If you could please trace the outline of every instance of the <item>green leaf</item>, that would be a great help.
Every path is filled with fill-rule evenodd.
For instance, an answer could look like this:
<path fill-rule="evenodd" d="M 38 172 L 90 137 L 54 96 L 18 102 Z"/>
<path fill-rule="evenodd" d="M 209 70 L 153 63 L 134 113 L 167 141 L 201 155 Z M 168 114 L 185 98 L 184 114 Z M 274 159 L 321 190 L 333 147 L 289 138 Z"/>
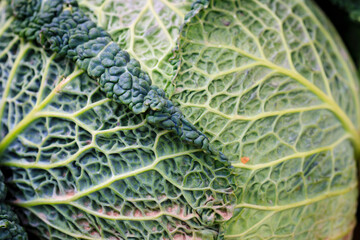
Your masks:
<path fill-rule="evenodd" d="M 351 6 L 351 1 L 338 1 L 334 0 L 333 2 L 337 2 L 339 4 L 343 3 L 344 4 L 349 4 L 349 9 L 355 13 L 358 11 L 358 19 L 356 19 L 356 15 L 350 14 L 349 17 L 349 12 L 341 9 L 339 11 L 339 6 L 336 4 L 331 4 L 327 1 L 316 0 L 316 2 L 329 18 L 336 28 L 339 34 L 343 40 L 349 52 L 355 63 L 357 68 L 359 69 L 360 63 L 360 47 L 357 43 L 360 36 L 360 1 L 356 6 L 358 7 Z M 353 16 L 353 18 L 350 17 Z"/>
<path fill-rule="evenodd" d="M 145 0 L 123 1 L 110 1 L 78 0 L 79 4 L 88 14 L 91 19 L 110 33 L 122 49 L 127 51 L 133 57 L 140 61 L 142 67 L 150 76 L 154 84 L 163 89 L 169 86 L 172 78 L 175 74 L 175 70 L 169 60 L 172 56 L 172 52 L 175 47 L 176 40 L 179 35 L 179 29 L 183 22 L 185 15 L 190 9 L 192 0 Z"/>
<path fill-rule="evenodd" d="M 174 79 L 175 91 L 172 99 L 178 102 L 184 115 L 199 129 L 209 136 L 214 146 L 228 156 L 237 172 L 237 205 L 234 217 L 221 227 L 226 233 L 225 239 L 336 239 L 346 236 L 350 236 L 355 224 L 357 189 L 357 177 L 354 151 L 359 152 L 360 146 L 359 126 L 360 118 L 359 85 L 352 62 L 332 26 L 312 2 L 299 0 L 281 0 L 277 1 L 263 0 L 211 0 L 183 26 L 177 49 L 178 73 Z"/>
<path fill-rule="evenodd" d="M 20 208 L 21 219 L 28 229 L 42 239 L 184 239 L 188 238 L 214 239 L 220 234 L 219 229 L 221 223 L 231 217 L 234 200 L 233 188 L 234 182 L 231 170 L 224 163 L 213 158 L 202 150 L 182 142 L 176 134 L 154 128 L 145 121 L 145 116 L 132 113 L 127 107 L 110 101 L 100 90 L 98 85 L 71 62 L 51 55 L 42 48 L 18 38 L 12 31 L 13 18 L 6 14 L 5 2 L 1 2 L 0 27 L 0 134 L 1 138 L 0 147 L 1 165 L 6 173 L 12 203 Z M 85 6 L 96 8 L 96 1 Z M 164 60 L 168 54 L 163 52 Z"/>

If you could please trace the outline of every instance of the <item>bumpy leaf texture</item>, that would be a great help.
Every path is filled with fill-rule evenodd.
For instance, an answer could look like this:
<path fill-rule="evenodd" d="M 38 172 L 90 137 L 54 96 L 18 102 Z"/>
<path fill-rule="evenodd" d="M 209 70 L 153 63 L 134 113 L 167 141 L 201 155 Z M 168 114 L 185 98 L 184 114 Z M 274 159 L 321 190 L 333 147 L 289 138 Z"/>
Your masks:
<path fill-rule="evenodd" d="M 172 98 L 178 101 L 184 114 L 201 130 L 209 136 L 213 144 L 227 155 L 238 172 L 237 181 L 237 205 L 234 218 L 222 226 L 226 234 L 225 239 L 338 239 L 350 237 L 355 221 L 357 190 L 356 168 L 353 149 L 359 149 L 359 85 L 351 61 L 336 33 L 319 9 L 311 1 L 293 0 L 212 0 L 198 13 L 193 15 L 183 27 L 177 53 L 179 60 L 178 73 L 174 80 L 176 91 Z"/>
<path fill-rule="evenodd" d="M 360 36 L 360 1 L 356 0 L 348 0 L 341 1 L 337 0 L 333 0 L 331 5 L 328 1 L 316 0 L 316 2 L 325 13 L 329 17 L 331 21 L 335 26 L 340 35 L 349 51 L 355 63 L 358 70 L 360 69 L 360 47 L 357 43 Z"/>
<path fill-rule="evenodd" d="M 178 102 L 187 118 L 212 139 L 212 143 L 230 157 L 235 172 L 201 150 L 184 143 L 173 133 L 156 129 L 146 123 L 144 116 L 134 114 L 125 106 L 114 103 L 106 98 L 94 81 L 68 61 L 59 59 L 40 48 L 17 37 L 11 30 L 13 19 L 6 14 L 4 1 L 0 2 L 0 99 L 1 138 L 0 147 L 1 163 L 5 170 L 14 204 L 20 207 L 21 217 L 29 230 L 46 239 L 242 239 L 337 239 L 350 236 L 355 223 L 357 184 L 354 150 L 360 148 L 357 132 L 359 125 L 359 105 L 357 80 L 345 50 L 333 29 L 318 9 L 309 2 L 300 0 L 215 0 L 203 5 L 199 0 L 198 8 L 187 15 L 187 21 L 182 29 L 177 48 L 178 69 L 176 73 L 168 61 L 183 18 L 189 8 L 189 1 L 150 0 L 146 1 L 85 1 L 78 1 L 86 14 L 109 32 L 122 48 L 139 60 L 156 85 L 171 90 L 170 81 L 174 76 L 175 93 L 171 98 Z M 236 185 L 236 210 L 231 209 L 234 199 L 232 185 Z"/>
<path fill-rule="evenodd" d="M 170 63 L 172 52 L 175 47 L 179 32 L 180 27 L 183 23 L 186 13 L 190 11 L 193 0 L 150 0 L 112 1 L 78 0 L 80 6 L 90 18 L 100 26 L 106 29 L 117 42 L 121 48 L 129 52 L 129 54 L 138 60 L 143 68 L 150 76 L 154 84 L 163 89 L 167 88 L 171 88 L 170 82 L 175 73 L 175 69 Z"/>
<path fill-rule="evenodd" d="M 4 181 L 4 177 L 1 171 L 0 172 L 0 239 L 9 240 L 27 240 L 27 234 L 22 226 L 20 225 L 18 217 L 10 206 L 4 202 L 7 193 L 7 189 L 5 184 Z"/>
<path fill-rule="evenodd" d="M 118 103 L 127 105 L 135 114 L 146 113 L 146 121 L 156 127 L 178 133 L 182 139 L 202 148 L 227 162 L 226 156 L 217 152 L 210 146 L 208 138 L 194 127 L 184 116 L 178 108 L 166 96 L 165 92 L 157 86 L 153 85 L 148 74 L 142 70 L 138 61 L 132 58 L 114 42 L 109 34 L 86 16 L 84 12 L 80 10 L 76 1 L 68 1 L 60 0 L 46 1 L 38 0 L 29 2 L 21 0 L 14 0 L 11 4 L 11 9 L 15 18 L 13 31 L 26 41 L 34 41 L 47 50 L 55 52 L 59 58 L 65 57 L 74 61 L 79 68 L 99 83 L 101 91 L 105 92 L 107 97 Z"/>
<path fill-rule="evenodd" d="M 1 1 L 0 59 L 1 135 L 0 152 L 2 165 L 7 173 L 8 183 L 14 204 L 21 207 L 21 218 L 28 229 L 43 239 L 183 239 L 187 238 L 214 239 L 219 235 L 220 224 L 231 217 L 234 198 L 232 187 L 234 183 L 229 168 L 200 149 L 183 143 L 175 134 L 157 129 L 148 124 L 143 115 L 136 115 L 125 106 L 113 102 L 106 98 L 95 81 L 74 66 L 73 62 L 61 59 L 30 42 L 26 42 L 15 35 L 12 31 L 14 19 L 6 13 L 5 3 Z M 168 5 L 174 7 L 170 1 L 167 5 L 155 7 L 151 1 L 145 4 L 159 10 L 165 9 Z M 135 26 L 142 16 L 138 13 L 139 17 L 133 20 Z M 111 2 L 106 1 L 100 7 L 104 7 Z"/>

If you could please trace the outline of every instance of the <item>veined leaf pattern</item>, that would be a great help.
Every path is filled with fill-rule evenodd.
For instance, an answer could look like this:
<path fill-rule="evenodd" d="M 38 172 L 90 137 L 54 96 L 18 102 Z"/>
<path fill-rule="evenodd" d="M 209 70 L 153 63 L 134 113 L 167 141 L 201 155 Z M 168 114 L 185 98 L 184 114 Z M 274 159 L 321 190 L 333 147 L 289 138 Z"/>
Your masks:
<path fill-rule="evenodd" d="M 237 203 L 236 216 L 222 226 L 226 234 L 225 239 L 339 239 L 350 236 L 355 223 L 357 188 L 357 177 L 354 151 L 359 152 L 360 144 L 359 127 L 360 115 L 358 81 L 350 59 L 336 33 L 319 9 L 311 1 L 295 0 L 211 0 L 184 25 L 179 41 L 177 55 L 179 65 L 177 75 L 174 79 L 175 91 L 172 99 L 178 102 L 184 114 L 193 124 L 210 137 L 212 143 L 227 155 L 238 173 L 237 180 Z"/>
<path fill-rule="evenodd" d="M 170 59 L 178 37 L 180 27 L 183 23 L 185 15 L 190 9 L 192 0 L 145 0 L 123 1 L 109 0 L 105 1 L 85 0 L 79 0 L 79 3 L 83 10 L 87 12 L 94 22 L 106 29 L 118 43 L 121 48 L 127 51 L 140 62 L 142 67 L 150 76 L 154 84 L 164 89 L 170 87 L 171 78 L 175 75 L 175 69 L 170 63 Z"/>
<path fill-rule="evenodd" d="M 175 134 L 155 129 L 146 123 L 144 116 L 134 114 L 125 106 L 113 102 L 106 98 L 96 83 L 80 70 L 70 61 L 59 59 L 37 46 L 18 38 L 11 30 L 13 19 L 6 12 L 6 4 L 2 0 L 0 19 L 0 132 L 1 136 L 0 149 L 1 165 L 6 175 L 13 204 L 20 207 L 21 218 L 28 229 L 43 239 L 104 239 L 109 240 L 124 239 L 215 239 L 219 234 L 219 225 L 232 216 L 234 178 L 227 166 L 208 155 L 201 150 L 183 143 Z M 82 1 L 83 6 L 91 10 L 110 4 L 109 8 L 116 9 L 109 0 L 103 3 Z M 157 51 L 154 44 L 154 51 L 166 58 L 169 54 L 164 49 Z M 157 8 L 155 2 L 149 1 L 145 6 Z M 145 42 L 155 41 L 155 35 L 143 40 Z M 110 22 L 115 26 L 117 20 L 112 16 Z M 137 42 L 132 49 L 140 49 Z M 142 17 L 133 22 L 135 27 Z M 155 22 L 149 22 L 155 25 L 154 29 L 158 27 Z M 158 28 L 158 36 L 163 36 Z M 143 10 L 144 17 L 148 11 Z"/>

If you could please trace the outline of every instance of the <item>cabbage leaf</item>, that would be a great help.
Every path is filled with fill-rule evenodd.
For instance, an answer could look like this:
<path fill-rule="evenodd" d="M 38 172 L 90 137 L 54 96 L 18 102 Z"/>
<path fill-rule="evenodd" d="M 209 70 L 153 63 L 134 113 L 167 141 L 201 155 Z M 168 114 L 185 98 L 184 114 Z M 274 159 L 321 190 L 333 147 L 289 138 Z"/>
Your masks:
<path fill-rule="evenodd" d="M 359 152 L 359 90 L 358 81 L 351 60 L 333 28 L 313 2 L 298 0 L 238 0 L 210 0 L 199 13 L 194 13 L 183 26 L 177 49 L 178 73 L 174 79 L 175 91 L 172 99 L 178 102 L 185 116 L 211 139 L 212 144 L 230 158 L 237 172 L 237 203 L 235 215 L 230 221 L 222 225 L 228 239 L 338 239 L 350 235 L 355 224 L 357 189 L 357 177 L 354 151 Z"/>
<path fill-rule="evenodd" d="M 27 42 L 12 33 L 13 18 L 8 15 L 6 1 L 0 1 L 0 162 L 6 176 L 12 204 L 16 206 L 26 228 L 42 239 L 175 239 L 338 239 L 350 237 L 354 227 L 358 193 L 355 154 L 360 148 L 359 134 L 360 110 L 358 81 L 350 59 L 337 34 L 317 7 L 305 0 L 227 0 L 197 1 L 190 13 L 190 0 L 138 0 L 134 1 L 98 0 L 79 0 L 80 6 L 92 20 L 107 30 L 118 44 L 140 62 L 143 69 L 149 73 L 154 84 L 167 89 L 188 119 L 212 140 L 212 144 L 227 155 L 232 163 L 232 169 L 200 149 L 182 142 L 174 133 L 157 129 L 147 123 L 143 115 L 135 115 L 126 106 L 115 103 L 105 97 L 96 83 L 70 61 L 62 59 L 31 42 Z M 170 60 L 174 46 L 176 66 L 171 65 Z"/>
<path fill-rule="evenodd" d="M 27 229 L 43 239 L 169 239 L 190 238 L 215 239 L 219 233 L 219 225 L 232 216 L 232 208 L 235 198 L 232 190 L 234 185 L 231 170 L 224 163 L 213 158 L 202 150 L 182 142 L 174 133 L 157 129 L 146 123 L 145 116 L 132 113 L 126 106 L 110 101 L 100 90 L 98 85 L 70 61 L 61 59 L 30 42 L 26 42 L 15 35 L 12 30 L 13 18 L 5 14 L 6 7 L 2 1 L 0 29 L 0 99 L 1 138 L 0 147 L 1 164 L 7 176 L 7 181 L 14 205 L 20 207 L 20 217 Z M 143 18 L 139 12 L 133 23 L 133 27 Z M 165 58 L 169 55 L 164 51 L 158 53 L 154 48 L 155 53 L 162 54 Z M 155 38 L 149 36 L 149 40 L 143 39 L 144 43 Z M 163 6 L 153 7 L 161 11 Z"/>
<path fill-rule="evenodd" d="M 80 7 L 87 13 L 90 18 L 100 26 L 107 30 L 122 49 L 127 51 L 130 55 L 138 60 L 143 68 L 150 76 L 154 84 L 162 88 L 171 87 L 170 82 L 175 73 L 175 69 L 170 63 L 172 52 L 175 47 L 179 32 L 180 27 L 183 23 L 185 15 L 190 9 L 192 0 L 156 0 L 108 1 L 84 0 L 78 0 Z"/>

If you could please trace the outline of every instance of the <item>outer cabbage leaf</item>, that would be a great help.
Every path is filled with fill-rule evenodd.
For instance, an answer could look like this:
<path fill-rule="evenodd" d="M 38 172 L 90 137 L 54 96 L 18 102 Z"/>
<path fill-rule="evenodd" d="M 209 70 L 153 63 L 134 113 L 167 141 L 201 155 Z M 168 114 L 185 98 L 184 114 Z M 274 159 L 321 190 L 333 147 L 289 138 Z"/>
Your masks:
<path fill-rule="evenodd" d="M 343 1 L 342 4 L 349 4 L 348 8 L 351 12 L 349 17 L 349 12 L 341 9 L 339 11 L 339 5 L 335 4 L 331 4 L 327 1 L 316 0 L 316 2 L 329 18 L 332 23 L 333 23 L 339 34 L 343 40 L 350 54 L 353 59 L 357 69 L 359 69 L 360 63 L 360 47 L 357 43 L 360 36 L 360 1 L 355 7 L 351 5 L 351 1 Z M 334 0 L 334 1 L 341 5 L 341 1 Z M 356 11 L 358 12 L 356 16 Z M 358 16 L 358 19 L 355 17 Z"/>
<path fill-rule="evenodd" d="M 174 80 L 176 93 L 171 98 L 177 101 L 186 117 L 210 138 L 213 144 L 227 155 L 238 172 L 237 181 L 237 205 L 234 218 L 222 226 L 226 239 L 333 239 L 350 238 L 355 224 L 356 201 L 358 196 L 355 151 L 359 152 L 359 90 L 358 81 L 351 60 L 333 28 L 317 7 L 311 1 L 295 0 L 210 0 L 198 13 L 194 12 L 183 27 L 177 50 L 178 72 Z"/>
<path fill-rule="evenodd" d="M 234 185 L 230 169 L 221 162 L 206 154 L 202 150 L 183 143 L 175 134 L 155 129 L 146 123 L 144 116 L 133 114 L 126 106 L 117 104 L 106 98 L 96 83 L 80 70 L 76 69 L 72 62 L 57 58 L 31 43 L 26 43 L 11 32 L 13 19 L 6 14 L 6 5 L 1 1 L 0 27 L 0 132 L 1 136 L 0 149 L 1 164 L 6 175 L 12 203 L 20 207 L 21 219 L 28 229 L 43 239 L 197 239 L 215 239 L 219 233 L 220 224 L 231 217 L 233 200 L 232 186 Z"/>
<path fill-rule="evenodd" d="M 170 59 L 178 37 L 180 27 L 183 23 L 185 15 L 190 9 L 192 0 L 144 0 L 122 1 L 111 0 L 107 1 L 103 0 L 78 0 L 79 4 L 92 20 L 109 32 L 123 50 L 126 50 L 133 57 L 140 61 L 142 67 L 150 76 L 154 84 L 164 89 L 170 86 L 171 79 L 175 74 L 175 70 L 170 63 Z"/>

